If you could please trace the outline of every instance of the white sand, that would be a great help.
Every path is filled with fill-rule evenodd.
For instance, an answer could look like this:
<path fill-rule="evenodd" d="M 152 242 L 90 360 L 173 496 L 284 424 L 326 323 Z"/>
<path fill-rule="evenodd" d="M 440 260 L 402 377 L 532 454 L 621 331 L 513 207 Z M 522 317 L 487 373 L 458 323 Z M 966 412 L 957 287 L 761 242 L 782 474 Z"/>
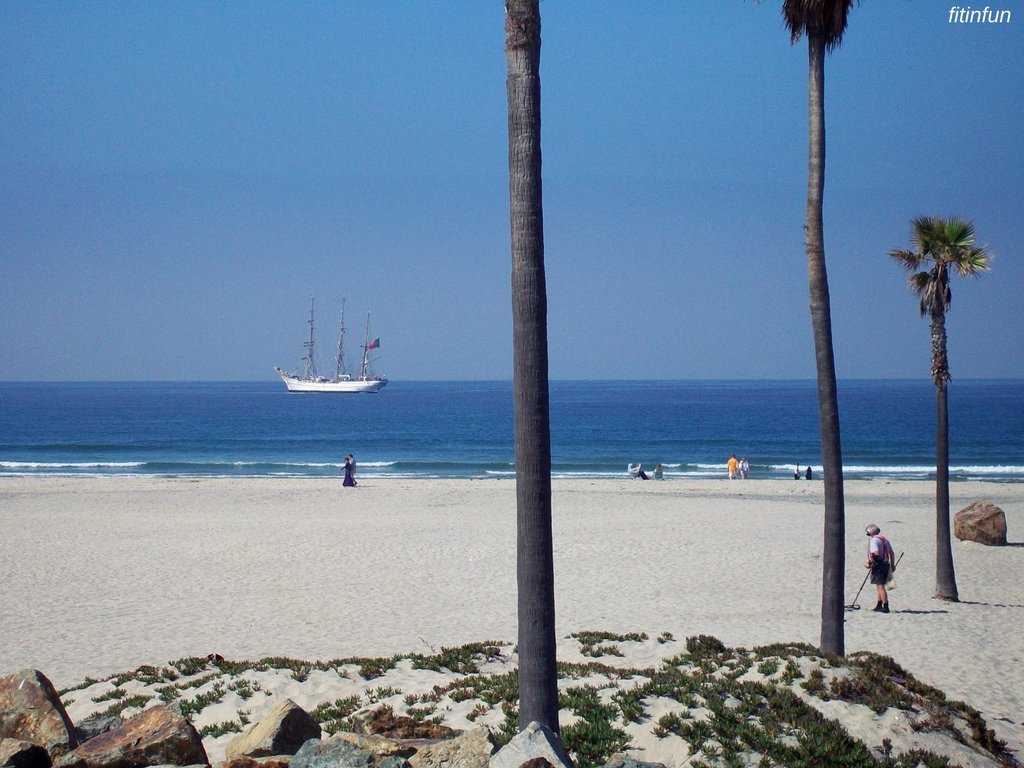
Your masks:
<path fill-rule="evenodd" d="M 232 660 L 277 655 L 313 659 L 419 652 L 481 640 L 515 641 L 515 484 L 509 480 L 461 481 L 365 480 L 354 490 L 320 479 L 169 479 L 0 477 L 0 675 L 30 666 L 42 670 L 60 687 L 140 666 L 217 652 Z M 799 481 L 688 481 L 669 478 L 665 481 L 556 481 L 553 490 L 558 636 L 581 630 L 671 632 L 678 642 L 695 634 L 713 634 L 728 645 L 752 646 L 778 641 L 819 642 L 821 580 L 822 483 Z M 871 584 L 860 595 L 862 610 L 847 613 L 846 649 L 886 653 L 919 678 L 976 707 L 1012 749 L 1024 747 L 1024 484 L 957 483 L 952 486 L 952 511 L 987 498 L 1006 510 L 1012 546 L 997 548 L 953 540 L 961 603 L 934 601 L 934 486 L 926 482 L 847 481 L 847 603 L 864 579 L 865 523 L 875 521 L 904 553 L 890 615 L 875 614 Z"/>

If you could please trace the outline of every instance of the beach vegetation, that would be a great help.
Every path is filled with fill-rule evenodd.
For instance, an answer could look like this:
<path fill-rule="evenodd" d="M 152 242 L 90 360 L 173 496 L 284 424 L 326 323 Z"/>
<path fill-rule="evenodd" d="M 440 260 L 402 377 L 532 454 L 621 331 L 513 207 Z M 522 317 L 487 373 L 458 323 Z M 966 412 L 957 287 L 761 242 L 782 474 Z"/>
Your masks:
<path fill-rule="evenodd" d="M 402 693 L 401 689 L 390 686 L 378 686 L 378 687 L 368 692 L 367 696 L 369 703 L 373 704 L 400 694 Z"/>
<path fill-rule="evenodd" d="M 799 666 L 793 658 L 787 658 L 781 677 L 781 681 L 785 684 L 788 685 L 798 679 L 802 678 L 803 674 Z"/>
<path fill-rule="evenodd" d="M 210 690 L 202 693 L 197 693 L 193 699 L 181 699 L 178 704 L 181 714 L 191 720 L 197 715 L 207 706 L 221 701 L 225 693 L 225 687 L 223 683 L 219 682 L 213 685 Z"/>
<path fill-rule="evenodd" d="M 517 608 L 521 723 L 536 721 L 559 733 L 551 485 L 551 448 L 546 291 L 544 247 L 541 157 L 541 94 L 540 81 L 541 17 L 539 0 L 506 0 L 505 29 L 511 259 L 511 291 L 513 338 L 513 385 L 517 528 Z"/>
<path fill-rule="evenodd" d="M 486 642 L 484 643 L 473 643 L 451 648 L 442 647 L 441 652 L 431 656 L 415 655 L 411 657 L 414 668 L 438 671 L 444 669 L 461 674 L 471 674 L 479 672 L 479 664 L 480 660 L 489 661 L 500 657 L 502 644 L 498 642 Z"/>
<path fill-rule="evenodd" d="M 643 700 L 647 694 L 645 692 L 646 686 L 639 686 L 629 689 L 619 689 L 614 692 L 611 699 L 620 712 L 621 720 L 624 725 L 633 722 L 639 722 L 643 719 L 645 714 L 643 704 Z"/>
<path fill-rule="evenodd" d="M 492 707 L 501 704 L 513 704 L 519 700 L 519 687 L 518 676 L 515 671 L 511 671 L 493 675 L 471 675 L 453 682 L 446 687 L 439 689 L 443 694 L 448 696 L 455 702 L 459 702 L 474 699 L 480 699 L 487 705 Z"/>
<path fill-rule="evenodd" d="M 650 732 L 659 739 L 674 735 L 687 742 L 692 766 L 773 765 L 841 765 L 895 768 L 948 766 L 946 756 L 917 750 L 897 755 L 892 743 L 870 746 L 848 735 L 840 722 L 823 717 L 813 706 L 813 698 L 839 701 L 880 714 L 892 709 L 902 712 L 913 731 L 936 733 L 990 756 L 1006 766 L 1020 766 L 977 711 L 915 678 L 889 657 L 861 651 L 842 659 L 802 644 L 778 644 L 749 650 L 727 648 L 713 637 L 691 637 L 685 653 L 665 660 L 655 668 L 612 667 L 598 662 L 559 665 L 563 687 L 557 704 L 573 714 L 573 722 L 561 728 L 562 741 L 579 768 L 604 764 L 613 753 L 630 749 L 630 731 L 651 719 L 652 706 L 670 710 L 650 724 Z M 469 722 L 494 713 L 500 707 L 502 718 L 487 719 L 497 745 L 505 744 L 519 731 L 519 676 L 507 663 L 491 674 L 466 674 L 417 694 L 409 693 L 403 697 L 408 716 L 420 722 L 442 724 L 452 703 L 472 701 Z M 310 713 L 327 734 L 353 730 L 353 721 L 366 706 L 377 704 L 374 712 L 393 711 L 379 701 L 402 693 L 396 687 L 365 686 L 362 693 L 320 704 Z M 183 693 L 206 685 L 203 691 L 179 703 L 182 713 L 193 720 L 206 706 L 221 699 L 227 690 L 246 690 L 247 680 L 214 673 L 147 689 L 164 699 L 181 698 Z M 105 715 L 144 705 L 152 698 L 121 687 L 94 696 L 97 703 L 113 702 Z M 208 726 L 203 733 L 213 735 L 239 730 L 248 723 L 247 713 L 239 711 L 237 720 Z M 234 669 L 263 667 L 264 661 L 230 663 Z M 747 679 L 741 673 L 756 667 L 765 679 Z M 332 668 L 346 662 L 308 663 L 309 668 Z M 269 696 L 273 686 L 263 682 Z"/>
<path fill-rule="evenodd" d="M 114 685 L 120 687 L 132 681 L 137 681 L 144 685 L 148 685 L 165 681 L 173 681 L 178 678 L 178 674 L 175 670 L 168 667 L 159 668 L 147 665 L 144 665 L 133 671 L 124 672 L 114 676 L 113 679 Z"/>
<path fill-rule="evenodd" d="M 428 705 L 407 707 L 406 714 L 414 720 L 418 722 L 424 722 L 435 715 L 436 711 L 436 704 L 430 704 Z M 441 724 L 442 721 L 438 720 L 437 723 Z"/>
<path fill-rule="evenodd" d="M 168 703 L 175 701 L 180 695 L 180 689 L 176 686 L 174 684 L 157 687 L 156 692 L 161 701 Z"/>
<path fill-rule="evenodd" d="M 977 276 L 988 270 L 992 255 L 983 247 L 976 247 L 974 224 L 959 217 L 948 218 L 920 216 L 912 220 L 910 236 L 915 249 L 893 249 L 888 254 L 910 274 L 908 281 L 912 292 L 920 298 L 919 308 L 921 315 L 930 317 L 932 361 L 931 376 L 936 392 L 936 581 L 935 598 L 951 601 L 959 601 L 953 560 L 949 513 L 949 450 L 948 387 L 950 378 L 945 317 L 951 307 L 952 296 L 950 279 L 954 273 L 964 277 Z"/>
<path fill-rule="evenodd" d="M 120 717 L 125 710 L 131 708 L 137 708 L 142 709 L 154 697 L 144 694 L 138 694 L 117 699 L 113 705 L 106 709 L 96 713 L 96 716 L 100 718 L 111 717 Z"/>
<path fill-rule="evenodd" d="M 209 664 L 205 657 L 184 657 L 169 663 L 182 677 L 188 677 L 199 673 L 205 670 Z"/>
<path fill-rule="evenodd" d="M 699 635 L 686 638 L 686 643 L 687 653 L 696 661 L 706 658 L 717 660 L 726 653 L 726 647 L 718 638 L 708 635 Z"/>
<path fill-rule="evenodd" d="M 240 721 L 224 721 L 219 723 L 204 726 L 198 730 L 200 737 L 205 738 L 210 737 L 215 738 L 230 733 L 236 733 L 241 731 L 244 726 Z"/>
<path fill-rule="evenodd" d="M 228 684 L 228 690 L 235 692 L 238 696 L 244 700 L 251 698 L 257 692 L 262 690 L 259 682 L 253 681 L 245 677 L 241 677 L 234 680 Z"/>
<path fill-rule="evenodd" d="M 220 679 L 223 675 L 218 672 L 208 674 L 198 677 L 194 677 L 189 680 L 183 680 L 175 684 L 176 689 L 183 691 L 193 688 L 198 688 L 210 682 Z"/>
<path fill-rule="evenodd" d="M 498 750 L 499 749 L 509 743 L 519 731 L 520 714 L 518 706 L 514 703 L 502 702 L 501 707 L 503 718 L 497 729 L 490 732 Z"/>
<path fill-rule="evenodd" d="M 92 697 L 92 701 L 98 703 L 106 701 L 123 699 L 126 695 L 126 691 L 122 688 L 116 686 L 112 689 L 105 693 Z"/>
<path fill-rule="evenodd" d="M 824 674 L 820 666 L 811 670 L 805 681 L 800 684 L 803 689 L 812 694 L 824 694 L 825 691 Z M 833 681 L 834 683 L 842 678 L 834 678 Z"/>
<path fill-rule="evenodd" d="M 561 734 L 564 747 L 573 755 L 575 765 L 579 768 L 591 768 L 605 763 L 610 755 L 623 749 L 629 742 L 629 735 L 614 724 L 620 714 L 619 708 L 613 704 L 602 703 L 600 690 L 593 685 L 568 688 L 561 693 L 559 699 L 560 707 L 571 711 L 578 719 L 573 723 L 563 728 Z"/>
<path fill-rule="evenodd" d="M 397 656 L 388 658 L 359 658 L 347 659 L 343 661 L 339 660 L 338 665 L 339 667 L 345 664 L 353 664 L 357 666 L 360 675 L 363 679 L 368 681 L 384 675 L 396 666 L 398 660 Z"/>
<path fill-rule="evenodd" d="M 363 706 L 363 698 L 357 694 L 319 705 L 310 712 L 310 716 L 320 724 L 323 731 L 330 735 L 340 732 L 353 730 L 349 717 Z"/>

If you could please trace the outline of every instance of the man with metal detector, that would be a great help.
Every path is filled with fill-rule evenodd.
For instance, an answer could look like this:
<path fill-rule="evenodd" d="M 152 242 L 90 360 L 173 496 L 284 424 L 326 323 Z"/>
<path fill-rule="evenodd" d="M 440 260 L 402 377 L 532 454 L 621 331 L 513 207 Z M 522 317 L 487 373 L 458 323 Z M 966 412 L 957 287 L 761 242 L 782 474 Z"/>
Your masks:
<path fill-rule="evenodd" d="M 880 527 L 872 523 L 867 526 L 865 530 L 866 535 L 870 537 L 868 559 L 865 567 L 870 570 L 871 583 L 876 586 L 877 603 L 873 611 L 886 613 L 890 613 L 886 584 L 890 577 L 890 573 L 895 570 L 896 562 L 892 545 L 886 537 L 881 535 Z"/>

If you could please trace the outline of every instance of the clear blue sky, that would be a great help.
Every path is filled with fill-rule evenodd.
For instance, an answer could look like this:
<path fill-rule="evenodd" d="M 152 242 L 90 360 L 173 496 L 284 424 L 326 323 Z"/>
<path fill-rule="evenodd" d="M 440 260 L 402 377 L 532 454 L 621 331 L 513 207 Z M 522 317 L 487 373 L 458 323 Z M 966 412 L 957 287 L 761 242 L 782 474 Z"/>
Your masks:
<path fill-rule="evenodd" d="M 511 378 L 511 323 L 503 2 L 497 0 L 338 2 L 11 2 L 0 4 L 0 380 L 273 379 L 273 365 L 298 366 L 310 294 L 318 298 L 322 345 L 329 348 L 343 295 L 353 324 L 369 309 L 382 344 L 380 369 L 396 380 Z M 555 378 L 812 378 L 814 373 L 802 231 L 806 188 L 806 45 L 790 46 L 776 0 L 543 1 L 542 59 L 544 195 L 551 375 Z M 844 44 L 827 62 L 826 236 L 838 375 L 843 378 L 928 377 L 929 330 L 887 250 L 906 246 L 912 216 L 961 214 L 975 220 L 980 240 L 997 254 L 992 272 L 975 281 L 957 281 L 948 326 L 953 377 L 1024 377 L 1024 131 L 1024 1 L 992 0 L 1013 15 L 1005 25 L 950 24 L 948 1 L 867 0 L 853 10 Z"/>

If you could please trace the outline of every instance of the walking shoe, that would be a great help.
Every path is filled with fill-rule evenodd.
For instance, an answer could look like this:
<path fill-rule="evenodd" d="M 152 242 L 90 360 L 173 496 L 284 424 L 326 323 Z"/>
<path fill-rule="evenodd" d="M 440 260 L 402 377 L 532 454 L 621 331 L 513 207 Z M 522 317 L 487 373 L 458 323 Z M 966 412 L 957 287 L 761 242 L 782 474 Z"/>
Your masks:
<path fill-rule="evenodd" d="M 881 612 L 885 610 L 887 610 L 883 607 L 883 603 L 879 600 L 876 605 L 873 610 L 873 611 L 877 612 Z"/>
<path fill-rule="evenodd" d="M 890 613 L 890 611 L 888 603 L 884 603 L 881 608 L 881 612 L 886 613 Z"/>

